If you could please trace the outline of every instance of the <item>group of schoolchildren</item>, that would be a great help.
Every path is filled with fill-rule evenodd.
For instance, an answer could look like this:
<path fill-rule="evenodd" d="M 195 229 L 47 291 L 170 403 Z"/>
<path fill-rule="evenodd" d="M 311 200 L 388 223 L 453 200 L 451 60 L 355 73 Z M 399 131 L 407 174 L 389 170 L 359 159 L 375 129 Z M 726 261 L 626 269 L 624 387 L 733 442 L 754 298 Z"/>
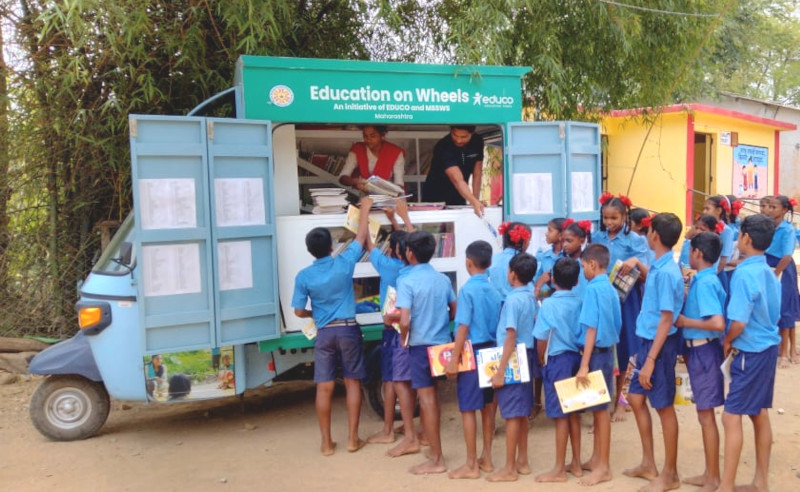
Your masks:
<path fill-rule="evenodd" d="M 670 213 L 649 214 L 633 208 L 627 196 L 602 195 L 600 232 L 593 232 L 589 221 L 551 219 L 545 237 L 549 246 L 533 256 L 527 253 L 532 231 L 525 223 L 502 223 L 503 250 L 495 255 L 489 242 L 475 241 L 466 248 L 466 268 L 471 276 L 455 296 L 451 280 L 428 264 L 437 246 L 431 233 L 402 231 L 394 219 L 388 255 L 379 252 L 367 234 L 367 216 L 373 201 L 365 197 L 356 241 L 334 259 L 330 256 L 332 240 L 327 228 L 312 229 L 305 241 L 316 261 L 298 274 L 292 304 L 298 317 L 313 317 L 318 329 L 315 345 L 316 405 L 324 456 L 335 452 L 330 430 L 331 400 L 337 362 L 342 365 L 347 395 L 350 452 L 366 444 L 357 436 L 361 400 L 360 379 L 364 377 L 363 342 L 355 317 L 352 273 L 364 246 L 380 276 L 381 306 L 389 286 L 396 287 L 396 312 L 386 314 L 382 349 L 385 425 L 368 442 L 395 442 L 394 403 L 396 398 L 401 409 L 403 439 L 386 453 L 392 457 L 418 452 L 422 444 L 430 446 L 426 461 L 409 469 L 413 474 L 446 473 L 440 435 L 440 404 L 426 349 L 453 341 L 455 345 L 445 374 L 457 378 L 457 393 L 467 453 L 466 464 L 448 473 L 451 478 L 479 478 L 484 470 L 488 481 L 512 481 L 531 472 L 528 450 L 529 417 L 534 413 L 540 397 L 533 381 L 543 382 L 546 416 L 555 419 L 555 467 L 534 478 L 539 482 L 566 481 L 568 471 L 587 486 L 611 480 L 610 455 L 611 416 L 608 403 L 592 407 L 594 447 L 589 461 L 580 460 L 580 414 L 562 412 L 554 382 L 576 376 L 576 385 L 589 385 L 588 374 L 600 369 L 608 389 L 615 387 L 616 418 L 629 402 L 641 437 L 642 463 L 623 474 L 651 480 L 644 490 L 670 490 L 681 485 L 677 469 L 678 422 L 674 407 L 676 362 L 681 355 L 685 360 L 701 426 L 705 457 L 705 473 L 683 481 L 709 490 L 732 491 L 742 447 L 742 415 L 750 416 L 755 432 L 756 470 L 752 487 L 766 491 L 772 435 L 767 408 L 771 408 L 779 346 L 782 362 L 798 362 L 794 347 L 794 322 L 800 313 L 800 299 L 792 253 L 796 236 L 785 215 L 793 212 L 794 201 L 782 196 L 763 198 L 761 212 L 738 221 L 740 201 L 720 195 L 706 200 L 703 214 L 689 230 L 680 263 L 696 272 L 688 283 L 672 252 L 682 233 L 681 219 Z M 489 347 L 502 347 L 502 355 L 490 389 L 479 388 L 477 370 L 459 372 L 458 365 L 468 339 L 474 352 Z M 504 376 L 519 343 L 526 347 L 531 383 L 504 384 Z M 505 421 L 506 459 L 503 467 L 495 470 L 491 451 L 497 407 Z M 639 283 L 622 302 L 607 272 L 619 260 L 621 274 L 639 271 Z M 666 459 L 660 471 L 655 463 L 653 431 L 648 401 L 660 418 Z M 720 472 L 720 440 L 714 410 L 724 404 L 725 466 Z M 478 456 L 476 411 L 480 412 L 483 449 Z M 414 429 L 413 416 L 417 397 L 420 405 L 420 430 Z M 403 202 L 396 207 L 408 230 L 412 230 Z M 730 375 L 728 395 L 724 396 L 723 360 Z M 632 375 L 626 399 L 621 393 L 626 371 Z M 572 445 L 571 463 L 566 462 L 567 443 Z"/>

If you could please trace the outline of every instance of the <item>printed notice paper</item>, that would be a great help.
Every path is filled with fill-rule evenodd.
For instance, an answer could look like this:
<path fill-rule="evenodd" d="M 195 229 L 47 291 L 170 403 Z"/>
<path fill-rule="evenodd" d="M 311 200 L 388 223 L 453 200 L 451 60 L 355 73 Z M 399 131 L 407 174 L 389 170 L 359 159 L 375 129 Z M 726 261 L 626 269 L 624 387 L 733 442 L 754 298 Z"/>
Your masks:
<path fill-rule="evenodd" d="M 200 264 L 200 252 L 199 245 L 195 243 L 187 244 L 150 245 L 142 247 L 144 274 L 144 293 L 146 297 L 198 293 L 202 291 Z"/>
<path fill-rule="evenodd" d="M 513 213 L 518 214 L 554 214 L 553 201 L 553 179 L 551 173 L 520 173 L 512 175 L 513 207 Z"/>
<path fill-rule="evenodd" d="M 163 229 L 194 228 L 197 226 L 196 211 L 195 180 L 191 178 L 177 178 L 173 179 L 139 179 L 139 185 L 141 208 L 142 230 Z"/>
<path fill-rule="evenodd" d="M 216 213 L 216 222 L 218 226 L 226 227 L 233 226 L 245 226 L 264 225 L 266 221 L 265 204 L 263 188 L 263 180 L 259 178 L 216 178 L 214 182 Z"/>
<path fill-rule="evenodd" d="M 593 190 L 593 176 L 591 172 L 571 172 L 571 212 L 589 212 L 593 211 L 595 202 Z"/>
<path fill-rule="evenodd" d="M 243 240 L 245 241 L 228 241 L 218 243 L 219 290 L 223 290 L 248 289 L 253 287 L 251 241 Z"/>

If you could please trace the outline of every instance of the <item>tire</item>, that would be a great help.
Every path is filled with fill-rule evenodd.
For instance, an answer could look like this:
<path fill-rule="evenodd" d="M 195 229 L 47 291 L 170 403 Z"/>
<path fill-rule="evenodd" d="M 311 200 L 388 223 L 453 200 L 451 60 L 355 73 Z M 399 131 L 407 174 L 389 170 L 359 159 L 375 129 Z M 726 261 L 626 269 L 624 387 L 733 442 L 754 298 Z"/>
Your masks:
<path fill-rule="evenodd" d="M 381 355 L 379 346 L 371 352 L 367 358 L 367 369 L 368 377 L 363 385 L 367 400 L 372 409 L 381 420 L 384 416 L 384 405 L 383 382 L 381 376 Z M 396 401 L 395 406 L 394 420 L 401 420 L 402 418 L 400 410 L 399 401 Z M 417 400 L 415 404 L 414 414 L 415 418 L 419 416 L 419 404 Z"/>
<path fill-rule="evenodd" d="M 110 409 L 109 396 L 102 382 L 95 382 L 78 375 L 50 376 L 41 383 L 32 397 L 29 412 L 33 424 L 40 433 L 53 441 L 68 441 L 84 439 L 95 435 L 106 422 Z"/>

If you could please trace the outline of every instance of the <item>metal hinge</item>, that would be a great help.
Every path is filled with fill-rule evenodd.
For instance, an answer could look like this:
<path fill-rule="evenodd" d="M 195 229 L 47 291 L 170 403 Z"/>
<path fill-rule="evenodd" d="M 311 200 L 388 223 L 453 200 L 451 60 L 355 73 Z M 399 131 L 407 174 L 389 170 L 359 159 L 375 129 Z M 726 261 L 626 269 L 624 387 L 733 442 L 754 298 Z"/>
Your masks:
<path fill-rule="evenodd" d="M 137 138 L 138 134 L 138 127 L 137 120 L 134 118 L 129 118 L 129 127 L 130 137 L 135 138 Z"/>

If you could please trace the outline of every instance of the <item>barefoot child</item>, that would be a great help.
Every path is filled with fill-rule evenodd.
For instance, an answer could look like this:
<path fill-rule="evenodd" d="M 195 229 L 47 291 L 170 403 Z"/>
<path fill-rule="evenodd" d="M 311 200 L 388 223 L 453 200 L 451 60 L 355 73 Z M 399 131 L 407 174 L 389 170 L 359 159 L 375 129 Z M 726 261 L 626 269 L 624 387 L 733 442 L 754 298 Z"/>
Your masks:
<path fill-rule="evenodd" d="M 506 420 L 506 462 L 503 468 L 487 476 L 487 480 L 492 482 L 505 481 L 516 481 L 519 474 L 530 474 L 527 446 L 528 432 L 528 417 L 531 413 L 533 401 L 532 383 L 504 385 L 504 377 L 511 355 L 518 343 L 524 343 L 529 353 L 533 347 L 533 322 L 536 311 L 536 306 L 529 284 L 533 278 L 537 265 L 534 257 L 526 253 L 519 253 L 509 262 L 508 280 L 513 289 L 508 295 L 503 305 L 497 328 L 496 338 L 498 347 L 503 347 L 503 352 L 496 372 L 492 380 L 502 418 Z"/>
<path fill-rule="evenodd" d="M 544 300 L 535 324 L 534 335 L 538 341 L 538 357 L 543 366 L 543 374 L 545 397 L 545 408 L 547 417 L 555 419 L 556 439 L 555 466 L 551 471 L 534 477 L 537 482 L 562 482 L 567 480 L 565 463 L 567 443 L 570 438 L 572 446 L 572 460 L 569 470 L 576 476 L 583 475 L 580 460 L 580 417 L 578 413 L 566 414 L 562 412 L 554 385 L 556 381 L 572 377 L 577 373 L 580 362 L 580 358 L 578 346 L 579 328 L 578 318 L 581 310 L 581 299 L 571 290 L 578 282 L 580 267 L 578 261 L 571 258 L 560 258 L 553 267 L 553 281 L 556 290 L 550 297 Z"/>
<path fill-rule="evenodd" d="M 749 416 L 753 425 L 755 441 L 755 474 L 752 484 L 747 490 L 768 491 L 768 476 L 772 437 L 772 432 L 768 411 L 772 406 L 779 338 L 777 321 L 780 316 L 780 285 L 767 263 L 763 253 L 769 246 L 775 230 L 775 222 L 768 217 L 760 214 L 746 217 L 741 224 L 738 247 L 746 258 L 740 263 L 732 280 L 727 313 L 730 323 L 723 344 L 724 355 L 732 358 L 730 365 L 731 380 L 722 418 L 725 436 L 724 468 L 718 492 L 734 492 L 737 468 L 741 453 L 743 440 L 742 415 Z"/>
<path fill-rule="evenodd" d="M 610 255 L 608 249 L 600 244 L 590 244 L 582 254 L 583 271 L 588 281 L 579 318 L 580 332 L 579 345 L 583 347 L 580 367 L 576 375 L 579 384 L 588 384 L 587 375 L 592 371 L 601 370 L 607 387 L 611 392 L 613 381 L 614 358 L 613 347 L 618 342 L 622 323 L 619 298 L 609 279 L 607 272 Z M 601 482 L 611 480 L 610 461 L 610 416 L 608 404 L 602 404 L 588 409 L 593 413 L 594 443 L 592 456 L 584 468 L 590 470 L 590 474 L 579 481 L 581 485 L 594 485 Z"/>
<path fill-rule="evenodd" d="M 348 418 L 348 451 L 355 452 L 365 444 L 358 436 L 358 429 L 361 405 L 361 380 L 366 376 L 363 355 L 363 336 L 355 318 L 355 300 L 352 277 L 356 264 L 362 255 L 362 245 L 366 239 L 371 199 L 363 198 L 361 205 L 359 228 L 354 241 L 335 258 L 331 257 L 332 239 L 328 229 L 319 227 L 311 230 L 306 236 L 305 242 L 308 250 L 316 259 L 311 265 L 301 270 L 296 276 L 292 304 L 295 315 L 301 318 L 313 318 L 318 330 L 314 343 L 314 380 L 316 384 L 316 411 L 322 438 L 321 453 L 325 456 L 333 455 L 336 445 L 331 436 L 331 408 L 336 375 L 337 362 L 341 361 L 346 391 L 346 402 Z M 307 310 L 306 305 L 310 298 L 311 310 Z"/>
<path fill-rule="evenodd" d="M 408 340 L 412 387 L 419 393 L 421 416 L 425 436 L 430 442 L 429 460 L 413 467 L 409 471 L 414 474 L 442 473 L 446 471 L 440 439 L 440 408 L 435 380 L 431 376 L 427 347 L 450 342 L 449 322 L 454 318 L 456 309 L 456 298 L 449 278 L 432 267 L 429 262 L 436 249 L 437 242 L 429 232 L 418 231 L 408 235 L 406 245 L 406 259 L 413 268 L 398 283 L 397 307 L 400 311 L 400 335 L 402 340 Z"/>
<path fill-rule="evenodd" d="M 457 328 L 454 347 L 451 358 L 446 368 L 447 377 L 457 376 L 457 391 L 459 407 L 462 416 L 463 430 L 467 451 L 467 460 L 463 466 L 450 472 L 449 478 L 480 478 L 480 469 L 489 472 L 494 471 L 491 454 L 495 415 L 493 402 L 494 394 L 491 388 L 479 388 L 477 370 L 458 372 L 458 366 L 466 339 L 472 343 L 474 357 L 478 350 L 495 346 L 495 332 L 498 322 L 502 302 L 500 294 L 489 282 L 486 270 L 491 265 L 492 247 L 485 241 L 475 241 L 466 248 L 466 269 L 471 276 L 459 291 L 455 321 Z M 477 426 L 475 410 L 481 413 L 483 448 L 480 459 L 478 459 L 476 442 Z"/>
<path fill-rule="evenodd" d="M 685 479 L 684 483 L 700 486 L 703 491 L 715 491 L 720 481 L 719 450 L 719 434 L 714 413 L 716 408 L 724 404 L 724 382 L 722 372 L 716 369 L 723 363 L 722 347 L 720 338 L 725 327 L 724 308 L 726 301 L 726 294 L 716 275 L 715 265 L 721 250 L 721 241 L 717 233 L 701 232 L 692 237 L 689 264 L 697 272 L 692 278 L 682 314 L 677 319 L 676 326 L 683 329 L 683 337 L 685 341 L 685 356 L 692 391 L 702 432 L 705 461 L 705 472 L 701 475 Z"/>
<path fill-rule="evenodd" d="M 788 368 L 790 363 L 800 363 L 800 359 L 796 353 L 795 340 L 795 322 L 800 319 L 800 294 L 797 283 L 797 270 L 792 255 L 794 251 L 796 241 L 795 232 L 791 224 L 793 209 L 796 204 L 794 200 L 782 195 L 772 196 L 768 209 L 768 216 L 772 218 L 776 225 L 773 238 L 765 253 L 767 264 L 774 269 L 775 275 L 780 279 L 781 289 L 781 314 L 778 323 L 781 339 L 778 363 L 780 368 Z M 787 212 L 790 217 L 789 221 L 785 220 Z"/>
<path fill-rule="evenodd" d="M 647 238 L 650 246 L 656 254 L 656 261 L 651 267 L 646 280 L 641 312 L 637 320 L 636 334 L 639 339 L 636 361 L 636 373 L 630 384 L 629 398 L 636 420 L 642 446 L 642 460 L 640 466 L 622 472 L 628 476 L 644 478 L 651 481 L 650 490 L 669 490 L 680 485 L 677 468 L 678 423 L 674 407 L 675 387 L 675 367 L 680 341 L 674 322 L 682 308 L 684 296 L 684 282 L 679 268 L 671 252 L 680 237 L 682 226 L 679 218 L 671 213 L 660 213 L 653 217 Z M 665 462 L 660 474 L 655 463 L 652 423 L 647 401 L 656 409 L 661 422 L 665 451 Z"/>
<path fill-rule="evenodd" d="M 732 256 L 734 251 L 734 243 L 735 231 L 731 224 L 735 222 L 739 211 L 742 206 L 742 202 L 736 200 L 732 201 L 727 195 L 718 195 L 710 198 L 704 203 L 703 214 L 708 214 L 712 215 L 725 224 L 725 228 L 720 234 L 722 242 L 722 249 L 717 267 L 717 272 L 724 289 L 727 294 L 729 285 L 730 275 L 725 272 L 725 267 Z"/>

